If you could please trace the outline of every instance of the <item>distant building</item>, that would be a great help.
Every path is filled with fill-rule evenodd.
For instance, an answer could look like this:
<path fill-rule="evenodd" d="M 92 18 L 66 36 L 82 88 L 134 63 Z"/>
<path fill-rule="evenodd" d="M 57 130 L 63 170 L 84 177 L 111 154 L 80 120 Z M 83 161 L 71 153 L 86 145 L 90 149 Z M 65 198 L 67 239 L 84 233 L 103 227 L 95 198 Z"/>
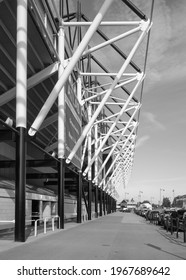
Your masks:
<path fill-rule="evenodd" d="M 180 195 L 174 198 L 172 206 L 174 207 L 181 208 L 185 208 L 186 210 L 186 195 L 181 195 L 183 196 Z"/>
<path fill-rule="evenodd" d="M 137 203 L 133 201 L 131 201 L 127 203 L 127 209 L 133 210 L 136 209 Z"/>

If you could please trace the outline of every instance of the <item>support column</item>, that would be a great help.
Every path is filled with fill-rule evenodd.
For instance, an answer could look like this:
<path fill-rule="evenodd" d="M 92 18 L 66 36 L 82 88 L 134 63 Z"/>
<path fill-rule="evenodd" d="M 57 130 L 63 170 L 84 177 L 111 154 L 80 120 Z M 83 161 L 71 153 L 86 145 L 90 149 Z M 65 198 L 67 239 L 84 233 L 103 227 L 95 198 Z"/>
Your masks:
<path fill-rule="evenodd" d="M 82 194 L 83 182 L 82 171 L 82 167 L 81 165 L 81 170 L 79 170 L 78 178 L 77 201 L 77 223 L 82 223 Z M 81 77 L 82 76 L 78 75 L 77 82 L 77 97 L 79 101 L 80 104 L 82 104 L 82 84 Z M 77 13 L 76 15 L 78 23 L 80 20 L 81 22 L 81 4 L 79 0 L 77 3 Z M 81 27 L 78 27 L 77 30 L 78 45 L 80 44 L 81 40 Z M 78 64 L 79 73 L 81 70 L 81 62 L 79 59 Z M 82 164 L 83 166 L 83 163 Z"/>
<path fill-rule="evenodd" d="M 116 203 L 117 203 L 115 199 L 114 204 L 114 210 L 116 213 Z"/>
<path fill-rule="evenodd" d="M 64 229 L 64 193 L 65 193 L 64 189 L 64 185 L 65 163 L 65 159 L 60 158 L 59 160 L 58 167 L 58 207 L 59 225 L 59 229 Z"/>
<path fill-rule="evenodd" d="M 92 167 L 91 167 L 88 172 L 88 220 L 91 220 L 91 213 L 92 209 L 91 205 L 92 199 Z M 88 166 L 91 161 L 92 153 L 92 129 L 90 129 L 87 136 L 88 138 Z M 90 121 L 92 116 L 92 106 L 90 102 L 88 105 L 88 121 Z M 91 72 L 91 58 L 89 54 L 88 59 L 88 66 L 87 66 L 89 71 Z M 89 75 L 88 80 L 88 84 L 89 90 L 91 87 L 91 78 Z"/>
<path fill-rule="evenodd" d="M 92 183 L 90 179 L 88 182 L 88 220 L 91 220 L 91 214 L 92 206 L 91 208 L 92 194 Z"/>
<path fill-rule="evenodd" d="M 79 174 L 77 178 L 78 178 L 78 183 L 77 198 L 77 223 L 81 223 L 82 221 L 82 171 L 79 171 Z"/>
<path fill-rule="evenodd" d="M 99 190 L 100 194 L 100 216 L 102 216 L 102 199 L 103 193 L 102 188 L 99 189 L 100 191 Z"/>
<path fill-rule="evenodd" d="M 91 220 L 91 211 L 92 209 L 91 210 L 92 206 L 91 208 L 92 196 L 92 181 L 90 180 L 88 180 L 88 220 Z"/>
<path fill-rule="evenodd" d="M 99 214 L 98 213 L 98 176 L 97 178 L 98 170 L 98 157 L 96 157 L 95 161 L 94 176 L 96 178 L 95 183 L 95 212 L 96 218 L 97 218 Z M 96 152 L 98 148 L 98 124 L 95 124 L 94 129 L 95 129 L 94 134 L 95 132 L 95 142 L 94 147 Z M 95 85 L 97 85 L 97 81 L 96 79 Z"/>
<path fill-rule="evenodd" d="M 95 185 L 95 213 L 96 219 L 98 216 L 98 187 L 99 186 Z"/>
<path fill-rule="evenodd" d="M 109 214 L 109 194 L 107 192 L 107 214 Z"/>
<path fill-rule="evenodd" d="M 109 203 L 109 215 L 111 212 L 111 197 L 112 196 L 108 195 Z"/>
<path fill-rule="evenodd" d="M 64 204 L 65 182 L 65 94 L 64 87 L 63 87 L 60 92 L 58 96 L 58 157 L 59 161 L 58 174 L 58 214 L 60 222 L 59 224 L 59 228 L 62 229 L 64 228 Z M 64 28 L 60 26 L 59 25 L 58 40 L 58 52 L 61 62 L 59 66 L 58 78 L 59 80 L 64 70 L 64 57 L 65 53 L 64 49 L 65 39 Z"/>
<path fill-rule="evenodd" d="M 106 200 L 105 202 L 106 198 L 106 195 L 104 190 L 103 193 L 103 212 L 105 216 L 106 214 Z"/>
<path fill-rule="evenodd" d="M 25 242 L 25 219 L 26 213 L 25 208 L 26 178 L 26 146 L 25 137 L 26 129 L 21 127 L 19 129 L 18 127 L 19 134 L 16 138 L 16 171 L 15 192 L 15 241 L 24 242 Z"/>
<path fill-rule="evenodd" d="M 111 203 L 111 208 L 110 213 L 114 212 L 113 211 L 113 199 L 111 195 L 110 202 L 111 200 L 110 205 Z"/>
<path fill-rule="evenodd" d="M 16 166 L 15 171 L 16 175 L 15 186 L 15 238 L 14 236 L 15 241 L 25 242 L 25 216 L 26 212 L 25 210 L 26 176 L 26 143 L 25 136 L 27 124 L 27 0 L 17 0 L 17 47 L 16 70 L 16 127 L 19 133 L 16 139 Z"/>
<path fill-rule="evenodd" d="M 108 215 L 108 195 L 109 194 L 105 193 L 105 201 L 106 207 L 105 205 L 106 209 Z"/>

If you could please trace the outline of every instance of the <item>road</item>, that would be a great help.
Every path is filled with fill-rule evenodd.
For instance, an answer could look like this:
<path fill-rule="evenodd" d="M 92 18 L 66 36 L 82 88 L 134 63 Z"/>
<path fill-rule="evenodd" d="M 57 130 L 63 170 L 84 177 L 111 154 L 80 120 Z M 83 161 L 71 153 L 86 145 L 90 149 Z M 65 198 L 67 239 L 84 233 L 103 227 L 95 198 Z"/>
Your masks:
<path fill-rule="evenodd" d="M 37 237 L 32 237 L 27 240 L 26 243 L 16 243 L 12 242 L 9 246 L 3 246 L 3 241 L 6 242 L 6 240 L 0 240 L 0 259 L 3 260 L 59 260 L 110 260 L 186 260 L 186 245 L 182 242 L 171 238 L 170 234 L 158 226 L 151 224 L 143 218 L 132 213 L 125 213 L 117 212 L 82 224 L 75 224 L 70 226 L 64 230 L 59 230 L 53 233 L 41 234 Z"/>

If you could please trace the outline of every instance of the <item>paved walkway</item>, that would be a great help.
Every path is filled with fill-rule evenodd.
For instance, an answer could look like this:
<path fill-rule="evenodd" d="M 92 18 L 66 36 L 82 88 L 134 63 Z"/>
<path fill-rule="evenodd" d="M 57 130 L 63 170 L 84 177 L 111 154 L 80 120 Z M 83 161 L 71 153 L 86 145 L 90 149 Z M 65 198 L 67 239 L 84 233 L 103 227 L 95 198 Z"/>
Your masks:
<path fill-rule="evenodd" d="M 0 259 L 3 260 L 61 260 L 82 260 L 84 259 L 89 260 L 93 259 L 102 260 L 140 260 L 144 259 L 149 260 L 186 260 L 186 246 L 183 241 L 172 238 L 169 233 L 159 227 L 149 223 L 143 218 L 131 213 L 122 213 L 118 212 L 81 224 L 67 224 L 65 230 L 59 230 L 53 233 L 49 231 L 46 235 L 41 234 L 37 237 L 31 237 L 24 243 L 16 243 L 12 241 L 4 240 L 0 240 Z"/>

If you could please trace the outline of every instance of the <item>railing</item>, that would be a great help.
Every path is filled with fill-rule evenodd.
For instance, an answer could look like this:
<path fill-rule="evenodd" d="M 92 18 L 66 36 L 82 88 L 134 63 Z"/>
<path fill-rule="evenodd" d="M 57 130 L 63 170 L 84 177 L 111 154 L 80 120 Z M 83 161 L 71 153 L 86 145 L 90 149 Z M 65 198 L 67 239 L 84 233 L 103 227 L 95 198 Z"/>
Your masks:
<path fill-rule="evenodd" d="M 52 231 L 55 231 L 55 222 L 56 218 L 58 221 L 58 225 L 60 225 L 60 218 L 57 214 L 56 216 L 42 218 L 38 218 L 27 220 L 26 221 L 27 226 L 29 226 L 29 223 L 34 223 L 34 236 L 36 237 L 38 234 L 38 230 L 39 222 L 42 222 L 43 224 L 43 233 L 46 234 L 47 232 L 47 223 L 51 221 L 51 225 Z M 88 215 L 87 213 L 83 213 L 82 216 L 82 222 L 84 222 L 88 221 Z M 0 223 L 15 223 L 15 220 L 0 220 Z M 96 213 L 92 213 L 91 216 L 92 219 L 96 218 Z M 65 220 L 67 221 L 68 219 L 65 215 Z M 70 219 L 72 218 L 71 216 Z M 32 216 L 33 218 L 33 215 Z"/>
<path fill-rule="evenodd" d="M 0 220 L 0 223 L 15 223 L 15 220 Z"/>
<path fill-rule="evenodd" d="M 13 229 L 14 227 L 15 226 L 10 224 L 16 224 L 15 223 L 15 220 L 0 220 L 0 225 L 2 224 L 9 224 L 9 225 L 4 226 L 6 227 L 2 227 L 0 226 L 0 230 L 1 232 L 4 231 L 9 230 L 9 231 Z"/>
<path fill-rule="evenodd" d="M 186 242 L 186 217 L 183 219 L 175 218 L 169 217 L 171 218 L 167 218 L 166 221 L 165 226 L 167 231 L 169 231 L 170 228 L 171 236 L 175 230 L 176 232 L 176 236 L 178 239 L 179 235 L 179 234 L 180 229 L 183 233 L 183 240 L 185 244 Z"/>
<path fill-rule="evenodd" d="M 43 221 L 43 226 L 44 234 L 46 234 L 47 230 L 47 222 L 51 221 L 52 223 L 52 231 L 56 230 L 55 229 L 55 219 L 58 219 L 58 223 L 60 224 L 60 218 L 59 216 L 56 216 L 52 217 L 47 217 L 39 219 L 34 220 L 34 236 L 37 236 L 38 234 L 38 223 L 39 221 Z"/>

